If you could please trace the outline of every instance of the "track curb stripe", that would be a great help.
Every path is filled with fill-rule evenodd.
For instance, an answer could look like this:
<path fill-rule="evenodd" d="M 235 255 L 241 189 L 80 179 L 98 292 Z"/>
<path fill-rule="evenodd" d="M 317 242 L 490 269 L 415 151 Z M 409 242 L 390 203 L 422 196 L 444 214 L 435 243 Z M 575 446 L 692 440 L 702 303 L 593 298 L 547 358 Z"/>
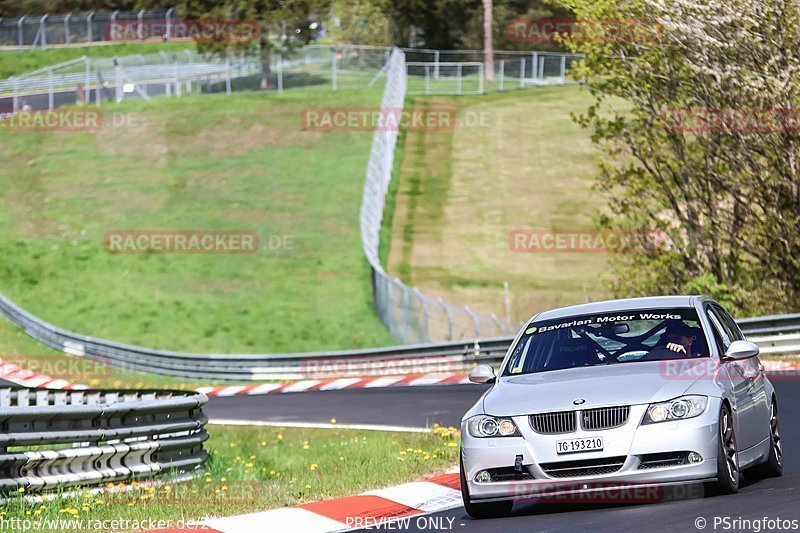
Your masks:
<path fill-rule="evenodd" d="M 369 526 L 384 525 L 403 518 L 447 510 L 462 505 L 458 473 L 449 473 L 432 477 L 424 480 L 366 492 L 359 495 L 303 504 L 297 507 L 278 509 L 229 517 L 208 519 L 197 524 L 194 529 L 169 529 L 151 530 L 150 533 L 187 533 L 200 530 L 221 533 L 262 533 L 267 524 L 276 531 L 301 531 L 305 533 L 331 533 Z"/>

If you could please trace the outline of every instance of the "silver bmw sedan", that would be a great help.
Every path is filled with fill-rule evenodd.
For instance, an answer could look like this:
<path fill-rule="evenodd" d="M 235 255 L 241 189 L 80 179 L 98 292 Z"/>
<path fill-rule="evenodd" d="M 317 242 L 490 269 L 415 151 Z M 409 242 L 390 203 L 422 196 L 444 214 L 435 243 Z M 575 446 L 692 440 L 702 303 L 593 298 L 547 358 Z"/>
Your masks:
<path fill-rule="evenodd" d="M 672 296 L 605 301 L 542 312 L 531 319 L 517 335 L 496 375 L 491 365 L 479 365 L 469 374 L 472 382 L 493 384 L 462 419 L 461 486 L 465 509 L 475 519 L 509 514 L 515 499 L 545 500 L 564 495 L 610 494 L 615 491 L 700 483 L 714 493 L 729 494 L 738 491 L 740 472 L 748 468 L 770 477 L 783 473 L 777 396 L 760 363 L 758 346 L 746 340 L 731 316 L 717 302 L 702 296 Z"/>

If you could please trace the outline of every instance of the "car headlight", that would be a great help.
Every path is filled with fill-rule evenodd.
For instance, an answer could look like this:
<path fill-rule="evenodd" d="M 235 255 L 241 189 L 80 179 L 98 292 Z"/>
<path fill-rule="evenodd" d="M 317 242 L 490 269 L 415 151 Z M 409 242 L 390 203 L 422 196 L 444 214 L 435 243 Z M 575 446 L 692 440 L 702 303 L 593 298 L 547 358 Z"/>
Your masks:
<path fill-rule="evenodd" d="M 479 415 L 469 419 L 467 425 L 470 436 L 481 438 L 490 437 L 502 437 L 521 436 L 514 422 L 509 418 L 499 417 L 495 417 L 487 415 Z"/>
<path fill-rule="evenodd" d="M 661 422 L 687 419 L 699 416 L 705 411 L 709 399 L 705 396 L 690 396 L 681 397 L 665 402 L 650 404 L 647 409 L 642 424 L 649 424 Z"/>

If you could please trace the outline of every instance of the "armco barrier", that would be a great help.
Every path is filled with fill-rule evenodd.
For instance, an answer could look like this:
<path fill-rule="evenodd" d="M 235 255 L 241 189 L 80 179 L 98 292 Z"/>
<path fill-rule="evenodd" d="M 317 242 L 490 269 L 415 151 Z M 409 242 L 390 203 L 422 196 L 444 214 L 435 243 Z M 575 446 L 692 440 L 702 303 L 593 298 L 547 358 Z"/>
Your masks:
<path fill-rule="evenodd" d="M 106 390 L 61 391 L 21 388 L 0 388 L 0 494 L 20 489 L 34 490 L 146 478 L 165 472 L 187 472 L 202 466 L 208 457 L 202 443 L 209 437 L 204 428 L 207 421 L 201 407 L 208 401 L 204 394 L 173 391 L 150 391 L 122 392 Z M 26 447 L 36 446 L 35 450 L 25 451 Z"/>
<path fill-rule="evenodd" d="M 86 356 L 105 361 L 117 367 L 166 375 L 205 380 L 233 381 L 296 380 L 311 378 L 356 377 L 470 370 L 478 362 L 496 363 L 502 359 L 514 337 L 485 338 L 461 341 L 356 350 L 286 354 L 196 354 L 156 350 L 85 336 L 58 328 L 23 310 L 0 294 L 0 313 L 24 330 L 26 334 L 59 351 L 76 356 Z M 745 333 L 771 355 L 800 354 L 800 335 L 784 334 L 791 332 L 800 332 L 797 315 L 785 315 L 745 319 L 738 321 Z M 782 333 L 778 335 L 762 336 L 773 331 Z"/>

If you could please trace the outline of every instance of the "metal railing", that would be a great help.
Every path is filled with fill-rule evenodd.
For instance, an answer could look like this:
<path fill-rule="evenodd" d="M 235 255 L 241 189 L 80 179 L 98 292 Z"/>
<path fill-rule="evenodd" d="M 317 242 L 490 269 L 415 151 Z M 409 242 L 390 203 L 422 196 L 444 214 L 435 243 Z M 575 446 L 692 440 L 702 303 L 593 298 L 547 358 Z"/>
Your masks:
<path fill-rule="evenodd" d="M 161 473 L 189 472 L 203 465 L 208 457 L 203 445 L 209 436 L 204 428 L 207 420 L 201 409 L 208 399 L 204 394 L 173 391 L 127 391 L 97 390 L 63 391 L 21 388 L 0 388 L 0 485 L 0 493 L 15 491 L 22 487 L 27 491 L 146 478 Z"/>
<path fill-rule="evenodd" d="M 26 334 L 58 351 L 78 357 L 89 357 L 101 360 L 122 368 L 194 379 L 228 381 L 297 380 L 339 377 L 358 377 L 385 375 L 467 371 L 479 362 L 497 363 L 503 359 L 514 337 L 480 338 L 454 342 L 432 343 L 371 349 L 287 354 L 196 354 L 156 350 L 99 339 L 63 330 L 45 322 L 20 308 L 0 294 L 0 313 L 23 330 Z M 776 355 L 800 354 L 800 335 L 791 334 L 760 336 L 771 332 L 800 333 L 797 315 L 786 315 L 739 320 L 738 322 L 747 336 L 763 348 L 765 354 Z"/>

